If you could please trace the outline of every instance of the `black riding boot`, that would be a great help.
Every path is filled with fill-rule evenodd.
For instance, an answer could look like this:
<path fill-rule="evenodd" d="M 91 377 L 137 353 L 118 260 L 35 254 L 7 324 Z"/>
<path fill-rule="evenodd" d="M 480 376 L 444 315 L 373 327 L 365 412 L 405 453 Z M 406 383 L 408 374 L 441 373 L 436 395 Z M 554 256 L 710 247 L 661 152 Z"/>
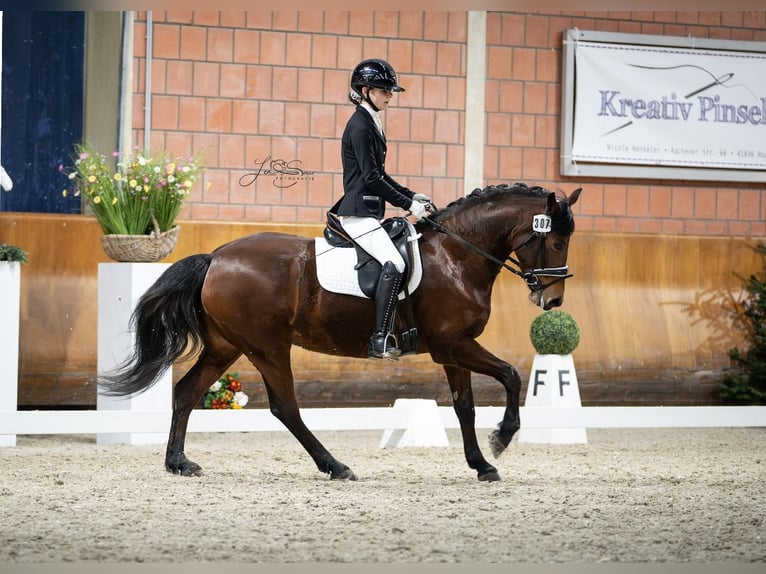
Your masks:
<path fill-rule="evenodd" d="M 396 313 L 401 276 L 393 263 L 389 261 L 384 265 L 376 288 L 375 299 L 375 309 L 376 315 L 374 331 L 371 337 L 368 352 L 368 358 L 386 358 L 396 360 L 402 351 L 397 347 L 395 336 L 391 333 Z"/>

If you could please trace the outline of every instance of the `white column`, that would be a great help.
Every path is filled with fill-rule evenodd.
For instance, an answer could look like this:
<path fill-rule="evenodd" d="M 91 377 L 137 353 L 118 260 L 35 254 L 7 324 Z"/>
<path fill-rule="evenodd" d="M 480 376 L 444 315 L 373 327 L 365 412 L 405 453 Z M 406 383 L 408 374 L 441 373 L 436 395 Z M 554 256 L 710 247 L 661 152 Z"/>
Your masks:
<path fill-rule="evenodd" d="M 525 410 L 528 411 L 537 407 L 556 408 L 574 408 L 581 407 L 580 393 L 572 355 L 536 354 L 534 358 L 525 399 Z M 587 443 L 586 428 L 524 428 L 524 420 L 522 416 L 518 438 L 518 442 L 539 443 Z"/>
<path fill-rule="evenodd" d="M 133 105 L 134 59 L 133 48 L 135 23 L 134 25 L 135 12 L 125 11 L 123 15 L 123 35 L 122 58 L 122 83 L 120 95 L 119 140 L 119 150 L 126 155 L 132 151 L 132 135 Z"/>
<path fill-rule="evenodd" d="M 3 11 L 0 11 L 0 71 L 2 70 L 2 58 L 3 32 L 2 34 L 3 26 Z M 2 115 L 0 112 L 0 166 L 2 163 Z M 0 110 L 2 110 L 2 74 L 0 73 Z"/>
<path fill-rule="evenodd" d="M 464 170 L 464 195 L 469 194 L 474 188 L 483 188 L 484 177 L 485 121 L 486 43 L 486 23 L 487 13 L 483 11 L 468 11 L 467 40 L 465 133 Z"/>
<path fill-rule="evenodd" d="M 0 262 L 0 409 L 0 413 L 17 411 L 18 386 L 20 299 L 20 262 Z M 0 447 L 7 446 L 16 446 L 16 434 L 0 434 Z"/>
<path fill-rule="evenodd" d="M 171 263 L 98 263 L 98 349 L 97 368 L 99 377 L 112 371 L 130 355 L 135 341 L 135 336 L 129 329 L 130 317 L 140 298 L 165 270 L 169 267 Z M 107 410 L 153 412 L 167 412 L 169 429 L 172 410 L 172 367 L 150 389 L 136 396 L 124 397 L 97 396 L 97 410 Z M 167 442 L 167 433 L 110 433 L 97 435 L 97 444 L 161 444 Z"/>

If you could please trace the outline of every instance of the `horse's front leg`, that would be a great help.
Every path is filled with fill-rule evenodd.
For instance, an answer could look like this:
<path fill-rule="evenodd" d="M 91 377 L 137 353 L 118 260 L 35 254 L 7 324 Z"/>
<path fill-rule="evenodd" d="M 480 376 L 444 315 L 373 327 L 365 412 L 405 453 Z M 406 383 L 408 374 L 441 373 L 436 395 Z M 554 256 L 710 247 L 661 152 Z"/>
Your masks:
<path fill-rule="evenodd" d="M 499 456 L 509 445 L 513 436 L 520 427 L 520 416 L 519 412 L 521 381 L 519 374 L 515 367 L 498 358 L 483 348 L 476 340 L 470 339 L 459 343 L 451 350 L 452 361 L 462 368 L 478 373 L 491 376 L 500 382 L 506 390 L 506 407 L 503 418 L 496 429 L 489 436 L 491 449 L 495 457 Z"/>
<path fill-rule="evenodd" d="M 479 481 L 496 481 L 501 479 L 496 468 L 486 461 L 479 447 L 475 430 L 475 411 L 474 400 L 471 385 L 471 374 L 469 370 L 450 365 L 443 365 L 452 392 L 453 406 L 460 425 L 466 459 L 470 468 L 477 470 Z"/>

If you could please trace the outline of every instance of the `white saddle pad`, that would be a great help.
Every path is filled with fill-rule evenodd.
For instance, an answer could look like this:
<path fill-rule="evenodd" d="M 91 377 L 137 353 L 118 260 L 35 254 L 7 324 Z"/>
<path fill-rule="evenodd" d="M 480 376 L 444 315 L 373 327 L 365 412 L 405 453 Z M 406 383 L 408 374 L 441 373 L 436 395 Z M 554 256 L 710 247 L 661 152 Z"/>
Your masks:
<path fill-rule="evenodd" d="M 320 285 L 325 289 L 331 292 L 352 295 L 364 298 L 368 298 L 362 291 L 358 283 L 357 272 L 354 268 L 357 262 L 356 248 L 335 248 L 327 243 L 324 237 L 315 237 L 317 275 Z M 409 240 L 414 242 L 411 265 L 412 270 L 408 284 L 409 293 L 413 293 L 419 285 L 422 277 L 422 266 L 418 242 L 419 235 L 409 221 L 410 235 Z M 400 301 L 405 296 L 402 292 L 399 296 Z"/>

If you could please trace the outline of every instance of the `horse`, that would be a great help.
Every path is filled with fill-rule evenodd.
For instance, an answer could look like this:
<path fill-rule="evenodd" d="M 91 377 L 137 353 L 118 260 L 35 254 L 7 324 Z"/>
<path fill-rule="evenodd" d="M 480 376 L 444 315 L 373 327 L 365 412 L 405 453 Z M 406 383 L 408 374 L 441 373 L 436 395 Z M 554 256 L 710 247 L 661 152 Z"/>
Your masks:
<path fill-rule="evenodd" d="M 315 244 L 312 238 L 276 232 L 260 232 L 232 240 L 209 253 L 189 255 L 172 264 L 140 298 L 130 318 L 135 341 L 125 362 L 99 379 L 99 393 L 122 397 L 139 394 L 153 385 L 176 360 L 197 359 L 174 387 L 171 423 L 165 457 L 166 471 L 185 476 L 200 475 L 201 467 L 184 455 L 188 419 L 207 388 L 244 354 L 262 376 L 271 413 L 290 431 L 312 458 L 318 469 L 333 479 L 356 480 L 355 472 L 335 458 L 304 424 L 295 393 L 290 354 L 292 345 L 323 354 L 365 358 L 374 316 L 372 300 L 323 290 L 317 281 Z M 410 296 L 419 335 L 415 354 L 426 353 L 445 371 L 463 441 L 465 459 L 480 481 L 500 481 L 498 470 L 484 458 L 477 441 L 471 372 L 493 377 L 505 388 L 506 406 L 502 419 L 489 436 L 489 447 L 497 459 L 520 427 L 519 404 L 521 381 L 517 368 L 484 349 L 476 340 L 489 320 L 493 283 L 504 268 L 523 278 L 529 288 L 529 301 L 545 310 L 562 305 L 568 269 L 567 253 L 575 221 L 570 207 L 577 202 L 581 188 L 568 195 L 521 183 L 480 187 L 440 209 L 433 206 L 429 215 L 415 223 L 422 264 L 422 282 Z"/>

